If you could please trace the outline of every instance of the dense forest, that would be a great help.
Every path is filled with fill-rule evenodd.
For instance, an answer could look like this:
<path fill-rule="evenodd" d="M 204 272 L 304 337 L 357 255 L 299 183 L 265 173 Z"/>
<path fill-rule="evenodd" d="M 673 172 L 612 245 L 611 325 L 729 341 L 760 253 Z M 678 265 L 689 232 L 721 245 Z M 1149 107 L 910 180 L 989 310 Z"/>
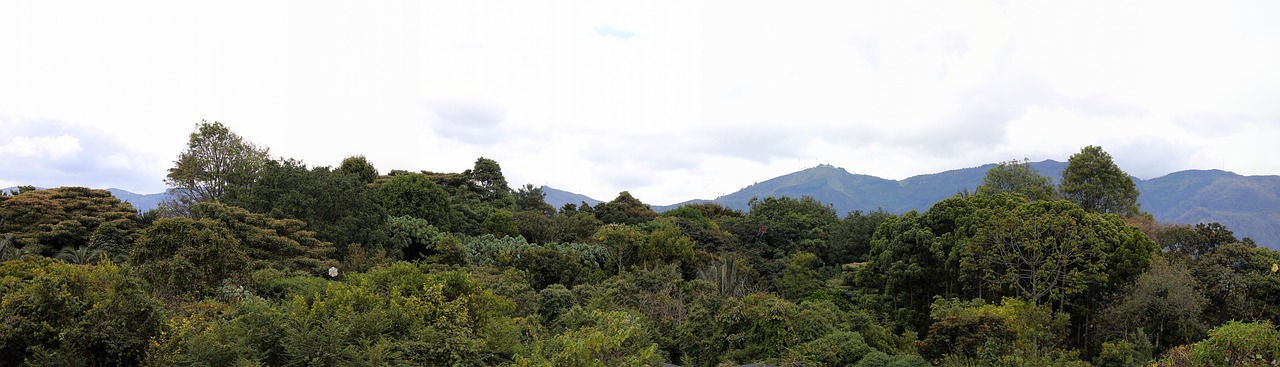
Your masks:
<path fill-rule="evenodd" d="M 380 171 L 362 156 L 351 156 L 335 166 L 310 166 L 298 160 L 277 157 L 217 122 L 200 122 L 166 176 L 172 199 L 143 214 L 103 190 L 69 187 L 40 190 L 27 186 L 0 196 L 0 365 L 65 366 L 373 366 L 377 365 L 544 366 L 729 366 L 758 363 L 788 366 L 1105 366 L 1276 365 L 1280 357 L 1280 252 L 1260 247 L 1218 223 L 1175 225 L 1158 223 L 1137 205 L 1137 187 L 1102 148 L 1090 145 L 1071 157 L 1057 184 L 1018 160 L 996 165 L 975 192 L 959 192 L 922 212 L 841 212 L 812 198 L 764 197 L 752 199 L 746 212 L 711 203 L 690 204 L 660 213 L 625 191 L 609 202 L 551 207 L 533 184 L 510 188 L 497 161 L 479 157 L 473 168 L 459 173 Z"/>

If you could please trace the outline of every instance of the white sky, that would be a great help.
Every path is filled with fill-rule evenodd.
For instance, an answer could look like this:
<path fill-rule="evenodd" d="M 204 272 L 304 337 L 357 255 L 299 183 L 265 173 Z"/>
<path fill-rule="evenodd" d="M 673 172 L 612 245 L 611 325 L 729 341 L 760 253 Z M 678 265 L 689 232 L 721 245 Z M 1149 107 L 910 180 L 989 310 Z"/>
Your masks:
<path fill-rule="evenodd" d="M 1102 145 L 1127 172 L 1146 179 L 1185 169 L 1224 169 L 1247 175 L 1280 175 L 1280 2 L 1074 1 L 945 2 L 886 1 L 782 2 L 420 1 L 352 2 L 348 1 L 84 2 L 0 0 L 0 188 L 14 185 L 115 187 L 148 194 L 164 190 L 163 177 L 199 120 L 218 120 L 279 156 L 301 159 L 311 165 L 336 165 L 346 156 L 363 153 L 382 173 L 394 169 L 461 172 L 481 156 L 498 160 L 512 185 L 547 185 L 609 201 L 622 189 L 653 205 L 720 196 L 762 180 L 823 163 L 892 179 L 1019 158 L 1064 160 L 1085 145 Z"/>

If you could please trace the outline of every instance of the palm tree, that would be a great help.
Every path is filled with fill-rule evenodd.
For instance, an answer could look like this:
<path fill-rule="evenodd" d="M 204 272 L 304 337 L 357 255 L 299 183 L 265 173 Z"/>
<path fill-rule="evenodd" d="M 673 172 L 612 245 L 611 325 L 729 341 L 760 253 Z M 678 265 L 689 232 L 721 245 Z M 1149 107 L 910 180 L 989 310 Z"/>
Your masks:
<path fill-rule="evenodd" d="M 25 251 L 17 248 L 12 234 L 7 234 L 0 238 L 0 261 L 16 260 L 22 257 Z"/>
<path fill-rule="evenodd" d="M 82 247 L 70 248 L 72 247 L 63 248 L 55 257 L 70 263 L 85 265 L 95 263 L 107 252 L 87 246 L 80 246 Z"/>

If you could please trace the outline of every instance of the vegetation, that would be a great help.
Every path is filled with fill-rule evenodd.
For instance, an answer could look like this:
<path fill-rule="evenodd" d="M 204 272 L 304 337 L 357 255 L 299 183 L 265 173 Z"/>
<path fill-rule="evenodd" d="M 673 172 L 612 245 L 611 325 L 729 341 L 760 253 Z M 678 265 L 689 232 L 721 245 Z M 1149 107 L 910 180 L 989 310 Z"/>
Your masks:
<path fill-rule="evenodd" d="M 0 199 L 0 365 L 324 365 L 625 366 L 728 366 L 754 363 L 814 366 L 1003 366 L 1276 365 L 1280 347 L 1280 253 L 1256 245 L 1214 222 L 1191 226 L 1158 224 L 1137 210 L 1134 186 L 1099 147 L 1087 147 L 1072 158 L 1058 188 L 1023 162 L 1012 161 L 993 167 L 977 193 L 946 198 L 924 211 L 840 213 L 814 197 L 759 197 L 743 212 L 712 203 L 690 204 L 660 214 L 626 191 L 610 202 L 552 207 L 532 184 L 511 189 L 495 160 L 478 158 L 473 168 L 460 173 L 380 171 L 360 155 L 347 158 L 337 167 L 310 167 L 296 160 L 266 158 L 266 148 L 251 144 L 217 123 L 201 123 L 170 175 L 171 189 L 189 194 L 154 213 L 139 214 L 104 191 L 81 188 L 25 189 Z"/>

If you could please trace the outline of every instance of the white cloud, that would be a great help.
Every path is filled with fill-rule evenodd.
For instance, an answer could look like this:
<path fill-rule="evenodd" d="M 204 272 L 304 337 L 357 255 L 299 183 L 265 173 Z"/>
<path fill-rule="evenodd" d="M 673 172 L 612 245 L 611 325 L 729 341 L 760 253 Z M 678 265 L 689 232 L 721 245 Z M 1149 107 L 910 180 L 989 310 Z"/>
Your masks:
<path fill-rule="evenodd" d="M 34 137 L 22 136 L 13 137 L 5 145 L 0 145 L 0 154 L 12 155 L 23 158 L 34 158 L 42 160 L 62 160 L 75 157 L 82 149 L 77 138 L 66 135 L 57 136 L 38 136 Z"/>
<path fill-rule="evenodd" d="M 26 2 L 0 4 L 0 54 L 0 109 L 0 116 L 65 123 L 67 132 L 0 136 L 7 150 L 16 137 L 73 137 L 103 165 L 143 173 L 136 186 L 155 187 L 197 121 L 216 120 L 282 156 L 300 158 L 313 165 L 334 165 L 347 155 L 364 154 L 380 169 L 461 171 L 483 156 L 499 160 L 512 183 L 542 183 L 608 200 L 624 189 L 655 204 L 715 197 L 754 182 L 821 163 L 847 167 L 849 171 L 895 178 L 1022 157 L 1063 160 L 1084 145 L 1101 144 L 1130 172 L 1147 178 L 1180 169 L 1225 167 L 1246 174 L 1280 174 L 1275 157 L 1280 95 L 1280 23 L 1280 5 L 1263 2 L 1172 2 L 1138 3 L 1029 1 L 776 3 L 706 2 L 359 2 L 315 2 L 193 5 L 162 1 L 114 4 Z M 87 178 L 49 167 L 49 181 Z"/>

